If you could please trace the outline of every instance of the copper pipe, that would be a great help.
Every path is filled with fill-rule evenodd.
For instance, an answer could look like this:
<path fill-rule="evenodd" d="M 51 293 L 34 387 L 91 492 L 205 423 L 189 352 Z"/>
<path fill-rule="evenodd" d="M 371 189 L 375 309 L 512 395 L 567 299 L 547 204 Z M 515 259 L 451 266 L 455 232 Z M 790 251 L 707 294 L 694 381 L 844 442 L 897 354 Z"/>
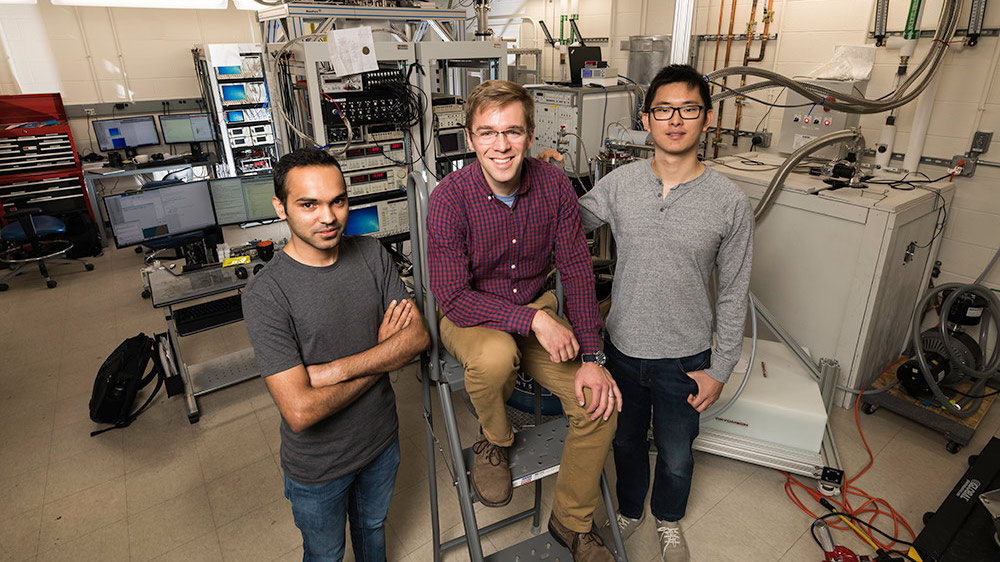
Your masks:
<path fill-rule="evenodd" d="M 723 21 L 725 4 L 725 0 L 720 1 L 720 10 L 715 45 L 715 52 L 712 72 L 715 72 L 718 68 L 718 62 L 721 40 L 722 23 Z M 705 137 L 705 148 L 704 155 L 707 155 L 710 135 L 706 130 Z M 711 94 L 715 94 L 715 86 L 713 83 L 710 87 Z M 737 0 L 733 0 L 734 4 Z"/>
<path fill-rule="evenodd" d="M 768 0 L 768 5 L 765 9 L 762 19 L 764 26 L 761 36 L 761 40 L 760 51 L 758 56 L 748 59 L 747 62 L 762 62 L 765 55 L 766 46 L 769 36 L 769 27 L 774 18 L 773 5 L 773 0 Z"/>
<path fill-rule="evenodd" d="M 733 0 L 732 8 L 730 13 L 729 28 L 726 52 L 724 63 L 724 67 L 728 67 L 730 62 L 732 44 L 734 39 L 733 32 L 735 20 L 736 7 L 736 0 Z M 721 141 L 722 122 L 724 109 L 724 100 L 719 103 L 716 131 L 713 141 L 713 158 L 718 158 L 719 148 Z M 723 77 L 723 86 L 726 86 L 726 77 Z"/>
<path fill-rule="evenodd" d="M 743 66 L 747 66 L 750 57 L 750 53 L 753 37 L 753 33 L 756 28 L 756 21 L 755 19 L 758 0 L 753 0 L 749 18 L 747 22 L 746 31 L 747 38 L 743 60 Z M 734 126 L 733 139 L 732 146 L 738 146 L 739 135 L 742 112 L 745 101 L 739 96 L 734 100 L 737 110 Z M 744 73 L 741 77 L 740 87 L 746 86 L 746 76 Z"/>

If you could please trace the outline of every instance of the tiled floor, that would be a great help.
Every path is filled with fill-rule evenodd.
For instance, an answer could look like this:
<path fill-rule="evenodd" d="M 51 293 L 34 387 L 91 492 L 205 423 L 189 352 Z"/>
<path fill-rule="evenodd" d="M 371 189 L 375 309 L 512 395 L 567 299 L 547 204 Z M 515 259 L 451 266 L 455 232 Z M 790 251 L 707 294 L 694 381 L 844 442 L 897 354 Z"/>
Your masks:
<path fill-rule="evenodd" d="M 92 260 L 97 270 L 87 273 L 66 265 L 52 268 L 60 286 L 50 291 L 33 275 L 20 276 L 0 298 L 0 561 L 300 560 L 300 538 L 283 493 L 278 462 L 278 412 L 259 379 L 201 398 L 201 423 L 188 424 L 181 399 L 162 397 L 129 428 L 92 437 L 86 405 L 98 366 L 118 342 L 141 331 L 152 333 L 165 329 L 162 314 L 140 297 L 140 258 L 130 250 L 111 250 Z M 814 561 L 823 557 L 808 535 L 810 520 L 784 497 L 782 476 L 775 471 L 698 453 L 695 482 L 685 527 L 694 561 Z M 1000 412 L 990 412 L 972 444 L 960 455 L 947 454 L 941 436 L 882 410 L 862 419 L 868 440 L 877 455 L 875 467 L 858 482 L 867 492 L 887 499 L 919 530 L 922 513 L 935 508 L 966 467 L 966 453 L 977 452 L 1000 428 Z M 397 395 L 403 458 L 389 518 L 388 559 L 417 562 L 432 560 L 426 456 L 419 384 L 411 370 L 392 374 Z M 209 357 L 246 345 L 245 329 L 239 324 L 182 340 L 188 360 Z M 831 422 L 848 472 L 857 471 L 867 459 L 856 431 L 852 411 L 837 409 Z M 461 521 L 448 471 L 438 463 L 442 526 L 446 540 L 461 533 Z M 657 560 L 655 529 L 648 521 L 627 544 L 631 561 Z M 531 535 L 529 521 L 489 535 L 483 542 L 487 554 Z M 502 509 L 476 508 L 483 525 L 531 505 L 532 491 L 521 487 L 511 505 Z M 838 531 L 834 539 L 862 553 L 870 554 L 855 537 Z M 460 408 L 460 424 L 470 440 L 476 421 Z M 546 482 L 546 519 L 553 485 Z M 455 550 L 446 559 L 468 559 L 466 553 Z"/>

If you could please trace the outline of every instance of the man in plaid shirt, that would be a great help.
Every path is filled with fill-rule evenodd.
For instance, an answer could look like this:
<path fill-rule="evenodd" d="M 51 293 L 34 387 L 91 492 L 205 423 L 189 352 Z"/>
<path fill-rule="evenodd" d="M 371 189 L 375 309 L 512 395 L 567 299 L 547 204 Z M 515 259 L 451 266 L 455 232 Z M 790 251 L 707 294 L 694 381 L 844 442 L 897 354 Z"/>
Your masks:
<path fill-rule="evenodd" d="M 556 540 L 571 550 L 576 561 L 613 560 L 598 534 L 592 532 L 592 515 L 600 497 L 599 479 L 615 430 L 622 395 L 604 365 L 592 265 L 582 229 L 575 192 L 565 174 L 555 166 L 526 157 L 532 144 L 534 103 L 526 89 L 509 81 L 486 81 L 469 94 L 465 111 L 467 136 L 478 161 L 446 176 L 431 193 L 427 223 L 430 285 L 441 310 L 440 331 L 443 344 L 466 368 L 466 387 L 481 422 L 472 469 L 472 483 L 480 500 L 489 507 L 508 504 L 513 493 L 506 449 L 513 443 L 513 432 L 504 408 L 521 368 L 559 398 L 570 422 L 548 528 Z M 564 285 L 569 322 L 558 315 L 555 294 L 541 291 L 554 259 Z"/>

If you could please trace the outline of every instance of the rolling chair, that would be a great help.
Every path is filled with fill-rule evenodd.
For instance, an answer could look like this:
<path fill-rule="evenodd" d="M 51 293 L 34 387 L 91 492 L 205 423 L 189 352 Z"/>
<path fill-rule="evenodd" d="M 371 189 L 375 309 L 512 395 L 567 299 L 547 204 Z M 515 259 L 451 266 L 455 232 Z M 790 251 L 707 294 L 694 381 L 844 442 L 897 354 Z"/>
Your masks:
<path fill-rule="evenodd" d="M 0 229 L 0 262 L 7 264 L 12 268 L 0 280 L 0 291 L 6 291 L 9 287 L 7 281 L 17 275 L 30 264 L 37 264 L 42 277 L 46 278 L 46 286 L 51 289 L 57 286 L 57 282 L 49 277 L 47 264 L 83 264 L 87 271 L 93 270 L 94 266 L 85 260 L 66 258 L 65 253 L 74 247 L 68 240 L 57 238 L 66 233 L 66 227 L 63 221 L 55 217 L 39 214 L 43 211 L 39 208 L 26 208 L 4 214 L 5 218 L 13 222 Z"/>

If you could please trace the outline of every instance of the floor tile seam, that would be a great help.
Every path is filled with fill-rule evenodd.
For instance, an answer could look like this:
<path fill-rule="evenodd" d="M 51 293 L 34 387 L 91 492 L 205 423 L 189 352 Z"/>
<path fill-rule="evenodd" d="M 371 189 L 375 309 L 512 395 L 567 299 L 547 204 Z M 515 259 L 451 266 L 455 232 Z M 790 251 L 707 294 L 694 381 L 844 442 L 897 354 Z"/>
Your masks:
<path fill-rule="evenodd" d="M 36 549 L 36 556 L 53 551 L 69 543 L 81 540 L 114 525 L 118 524 L 125 521 L 128 528 L 127 515 L 107 524 L 61 543 L 46 549 L 43 549 L 41 543 L 41 524 L 39 527 L 39 532 L 38 543 Z M 128 540 L 128 530 L 126 533 L 126 540 Z"/>
<path fill-rule="evenodd" d="M 219 522 L 216 517 L 216 507 L 212 501 L 212 496 L 209 492 L 209 488 L 212 484 L 230 476 L 236 472 L 244 469 L 273 455 L 269 455 L 266 457 L 262 457 L 241 468 L 227 474 L 214 479 L 210 482 L 205 482 L 206 493 L 214 525 L 216 529 L 229 523 L 253 511 L 271 503 L 270 502 L 250 508 L 248 511 L 241 513 L 236 517 L 222 523 Z M 284 497 L 283 492 L 280 497 Z"/>
<path fill-rule="evenodd" d="M 152 509 L 160 506 L 167 502 L 175 499 L 178 497 L 191 491 L 199 486 L 206 486 L 206 494 L 207 492 L 207 485 L 204 481 L 203 475 L 201 480 L 169 497 L 156 502 L 140 510 L 130 514 L 128 507 L 129 506 L 128 497 L 128 485 L 127 474 L 126 477 L 126 512 L 128 517 L 136 517 Z"/>
<path fill-rule="evenodd" d="M 267 445 L 265 436 L 265 445 L 268 451 L 266 454 L 250 459 L 247 464 L 229 471 L 209 480 L 205 475 L 205 463 L 201 453 L 195 445 L 195 451 L 199 459 L 199 465 L 202 471 L 202 478 L 206 485 L 210 482 L 213 482 L 221 478 L 227 477 L 251 464 L 258 462 L 262 459 L 269 456 L 274 456 L 270 451 L 270 447 Z M 262 428 L 259 429 L 263 432 Z"/>
<path fill-rule="evenodd" d="M 121 459 L 122 470 L 121 474 L 112 475 L 107 479 L 65 495 L 52 499 L 51 501 L 47 500 L 49 485 L 49 478 L 47 472 L 46 481 L 46 485 L 45 496 L 43 496 L 43 507 L 47 506 L 70 497 L 74 495 L 82 493 L 97 487 L 108 483 L 117 478 L 125 478 L 124 460 L 124 456 Z"/>

